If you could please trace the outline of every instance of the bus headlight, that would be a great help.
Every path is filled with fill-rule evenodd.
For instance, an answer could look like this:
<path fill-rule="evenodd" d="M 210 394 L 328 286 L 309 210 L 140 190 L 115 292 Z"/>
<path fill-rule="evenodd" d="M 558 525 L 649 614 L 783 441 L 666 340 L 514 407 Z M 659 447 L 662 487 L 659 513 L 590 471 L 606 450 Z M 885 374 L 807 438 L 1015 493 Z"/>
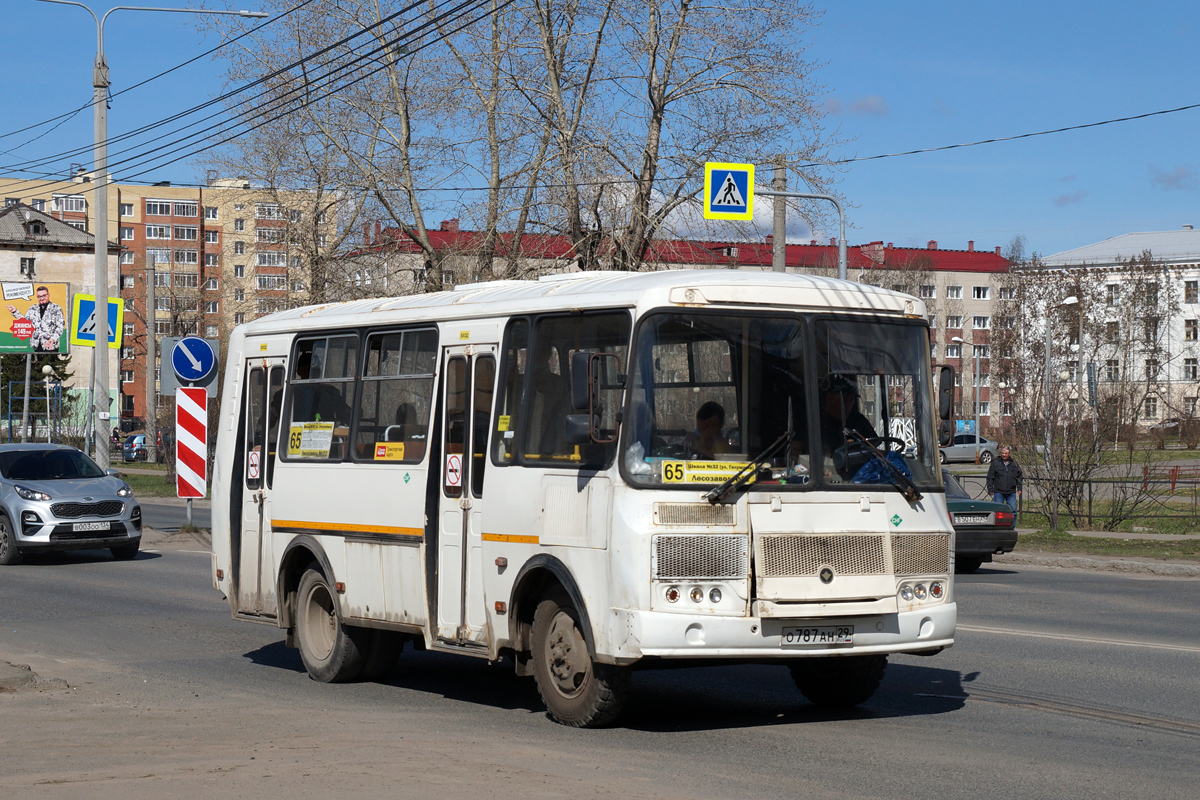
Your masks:
<path fill-rule="evenodd" d="M 923 584 L 918 584 L 913 590 L 915 597 L 919 600 L 924 600 L 927 595 L 927 587 Z"/>
<path fill-rule="evenodd" d="M 704 590 L 698 586 L 692 588 L 690 592 L 690 598 L 695 603 L 699 603 L 703 601 L 704 597 Z"/>
<path fill-rule="evenodd" d="M 901 599 L 907 602 L 911 602 L 913 600 L 914 594 L 912 586 L 908 584 L 903 584 L 900 589 L 900 595 Z"/>
<path fill-rule="evenodd" d="M 714 604 L 720 604 L 722 597 L 722 593 L 720 589 L 714 586 L 709 593 L 709 597 L 710 601 Z"/>
<path fill-rule="evenodd" d="M 673 603 L 677 602 L 680 598 L 681 593 L 678 586 L 671 586 L 666 589 L 665 596 L 668 602 Z"/>
<path fill-rule="evenodd" d="M 938 580 L 930 584 L 929 591 L 930 597 L 935 600 L 939 600 L 943 598 L 945 591 L 944 584 Z"/>

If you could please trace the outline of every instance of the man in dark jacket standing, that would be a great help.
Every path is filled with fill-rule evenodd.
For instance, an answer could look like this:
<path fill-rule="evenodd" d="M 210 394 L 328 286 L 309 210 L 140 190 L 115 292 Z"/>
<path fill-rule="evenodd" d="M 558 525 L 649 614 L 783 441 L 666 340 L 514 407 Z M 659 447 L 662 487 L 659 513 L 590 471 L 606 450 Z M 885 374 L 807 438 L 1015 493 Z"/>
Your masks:
<path fill-rule="evenodd" d="M 1011 449 L 1007 446 L 1001 446 L 999 458 L 994 460 L 989 469 L 986 480 L 988 493 L 993 495 L 994 502 L 1008 504 L 1015 514 L 1017 508 L 1018 498 L 1022 492 L 1023 480 L 1023 474 L 1020 466 L 1011 456 Z"/>

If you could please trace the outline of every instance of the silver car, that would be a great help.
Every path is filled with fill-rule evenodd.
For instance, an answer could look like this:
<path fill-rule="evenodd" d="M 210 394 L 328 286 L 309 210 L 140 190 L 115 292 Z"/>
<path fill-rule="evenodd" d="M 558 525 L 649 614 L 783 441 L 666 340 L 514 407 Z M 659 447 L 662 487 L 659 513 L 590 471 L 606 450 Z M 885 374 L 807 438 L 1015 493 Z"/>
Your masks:
<path fill-rule="evenodd" d="M 955 434 L 951 445 L 940 448 L 940 459 L 942 463 L 953 462 L 974 462 L 976 450 L 976 434 Z M 980 462 L 986 464 L 991 462 L 998 454 L 998 444 L 981 436 L 978 439 L 979 458 Z"/>
<path fill-rule="evenodd" d="M 107 548 L 117 560 L 132 560 L 138 553 L 142 531 L 141 510 L 129 485 L 110 470 L 107 474 L 87 455 L 70 446 L 45 444 L 0 444 L 0 566 L 19 563 L 23 553 Z"/>

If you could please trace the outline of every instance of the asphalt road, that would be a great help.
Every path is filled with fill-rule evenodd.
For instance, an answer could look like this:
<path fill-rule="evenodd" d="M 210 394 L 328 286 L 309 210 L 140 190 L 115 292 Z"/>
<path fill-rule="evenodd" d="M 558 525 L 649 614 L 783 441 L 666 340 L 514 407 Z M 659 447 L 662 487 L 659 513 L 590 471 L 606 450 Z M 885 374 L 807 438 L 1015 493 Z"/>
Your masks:
<path fill-rule="evenodd" d="M 177 532 L 186 520 L 186 507 L 182 505 L 171 505 L 155 503 L 151 501 L 139 500 L 142 509 L 144 524 L 153 529 L 164 532 Z M 211 514 L 209 508 L 201 508 L 193 507 L 193 526 L 204 529 L 211 529 Z"/>
<path fill-rule="evenodd" d="M 986 570 L 956 581 L 961 625 L 957 646 L 933 658 L 893 657 L 880 692 L 859 710 L 840 714 L 819 713 L 802 699 L 781 666 L 740 666 L 646 670 L 634 674 L 632 698 L 618 727 L 596 731 L 568 730 L 545 719 L 531 679 L 517 679 L 508 666 L 406 649 L 396 673 L 385 682 L 336 685 L 313 683 L 275 628 L 235 621 L 208 579 L 209 556 L 200 545 L 150 547 L 133 562 L 115 562 L 104 553 L 41 557 L 0 573 L 0 660 L 31 664 L 42 677 L 63 679 L 73 688 L 0 696 L 0 768 L 7 798 L 213 796 L 240 793 L 261 797 L 395 796 L 580 797 L 678 797 L 1195 798 L 1200 777 L 1200 580 L 1173 580 L 1028 567 Z"/>

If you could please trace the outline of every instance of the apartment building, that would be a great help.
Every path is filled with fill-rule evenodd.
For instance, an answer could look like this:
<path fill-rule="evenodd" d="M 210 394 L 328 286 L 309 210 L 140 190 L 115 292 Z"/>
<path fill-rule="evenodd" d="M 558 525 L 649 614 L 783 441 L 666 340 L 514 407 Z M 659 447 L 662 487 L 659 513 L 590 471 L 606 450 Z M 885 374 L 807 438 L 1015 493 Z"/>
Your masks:
<path fill-rule="evenodd" d="M 198 336 L 223 340 L 234 325 L 277 310 L 307 302 L 302 270 L 305 250 L 325 244 L 321 240 L 335 227 L 332 210 L 311 208 L 307 193 L 254 187 L 244 181 L 210 177 L 205 186 L 112 184 L 108 190 L 109 239 L 121 244 L 119 290 L 126 307 L 119 371 L 121 425 L 126 431 L 144 427 L 147 336 Z M 0 195 L 8 202 L 24 202 L 81 231 L 91 232 L 95 225 L 92 175 L 80 170 L 66 181 L 0 179 Z M 147 309 L 147 279 L 155 280 L 154 309 Z"/>

